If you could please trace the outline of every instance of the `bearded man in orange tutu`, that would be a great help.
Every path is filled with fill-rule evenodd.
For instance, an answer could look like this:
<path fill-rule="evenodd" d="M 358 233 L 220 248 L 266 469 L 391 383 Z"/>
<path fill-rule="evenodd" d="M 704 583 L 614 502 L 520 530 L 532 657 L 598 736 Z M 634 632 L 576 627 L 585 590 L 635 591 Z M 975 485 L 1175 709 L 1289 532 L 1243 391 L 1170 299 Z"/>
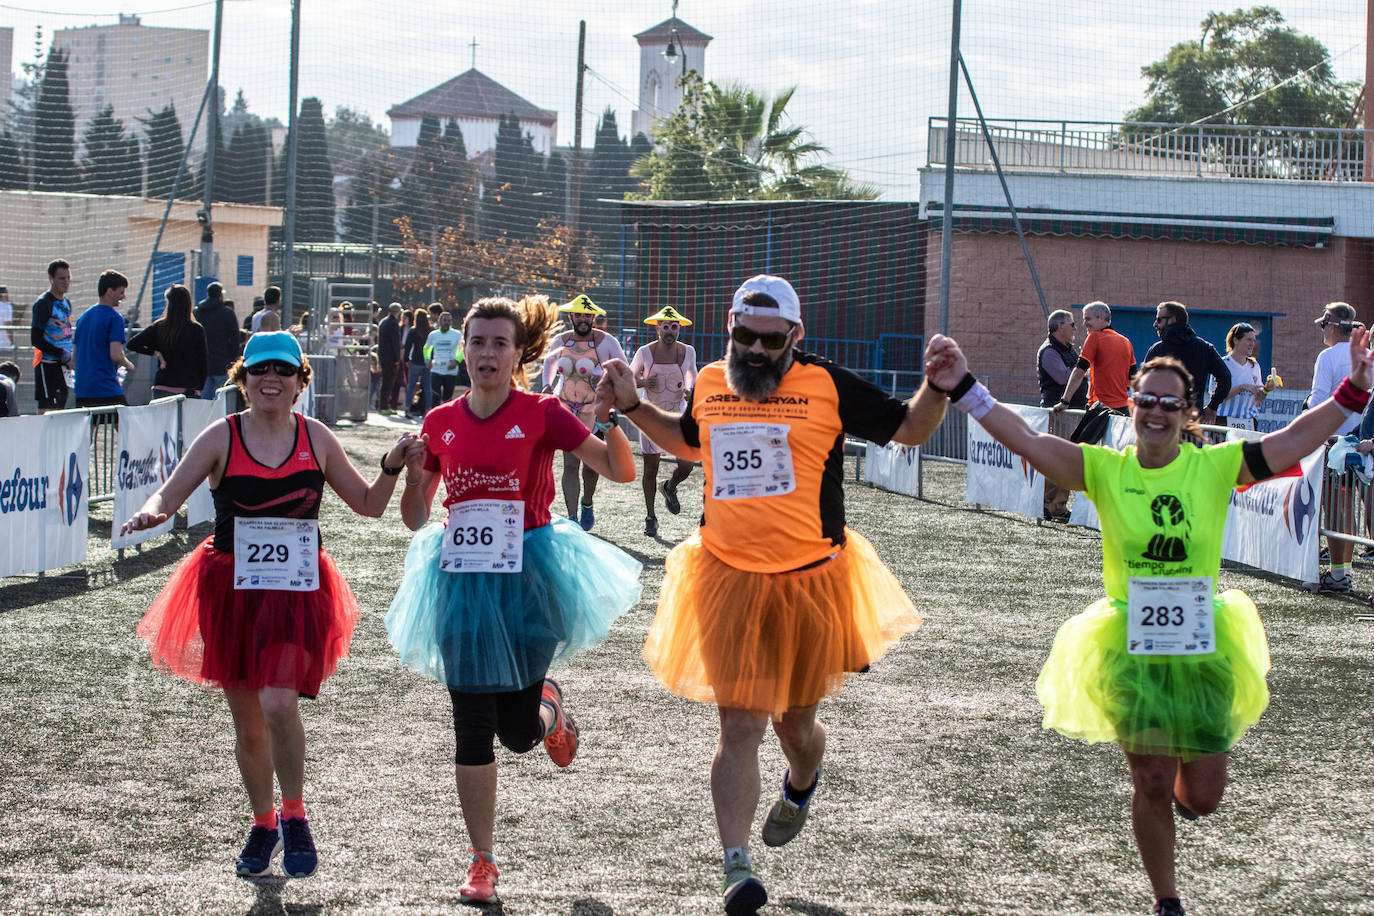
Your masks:
<path fill-rule="evenodd" d="M 766 890 L 753 871 L 747 842 L 760 797 L 759 749 L 770 722 L 790 767 L 761 829 L 765 845 L 783 846 L 802 830 L 819 777 L 827 733 L 815 715 L 820 699 L 839 690 L 847 674 L 864 670 L 922 619 L 867 540 L 844 525 L 843 450 L 846 434 L 881 443 L 919 444 L 928 438 L 943 418 L 946 397 L 925 387 L 904 403 L 842 367 L 796 349 L 804 334 L 800 303 L 794 288 L 781 277 L 760 275 L 744 281 L 731 300 L 727 357 L 703 368 L 680 416 L 638 399 L 631 370 L 620 361 L 606 364 L 602 384 L 611 386 L 617 407 L 662 448 L 684 459 L 702 461 L 705 476 L 703 522 L 698 532 L 670 552 L 656 617 L 643 652 L 655 676 L 674 694 L 718 706 L 721 732 L 711 771 L 712 798 L 724 854 L 724 908 L 728 915 L 752 914 L 768 900 Z"/>

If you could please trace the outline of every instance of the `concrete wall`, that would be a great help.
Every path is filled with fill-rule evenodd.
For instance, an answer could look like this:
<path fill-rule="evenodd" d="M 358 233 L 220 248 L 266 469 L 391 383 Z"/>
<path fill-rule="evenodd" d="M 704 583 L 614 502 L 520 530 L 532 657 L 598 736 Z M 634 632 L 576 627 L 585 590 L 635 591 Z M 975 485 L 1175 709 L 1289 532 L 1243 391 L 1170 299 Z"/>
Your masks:
<path fill-rule="evenodd" d="M 1163 299 L 1176 299 L 1195 309 L 1244 313 L 1277 312 L 1272 339 L 1272 359 L 1291 388 L 1308 387 L 1313 362 L 1323 343 L 1312 323 L 1328 300 L 1350 301 L 1363 321 L 1374 326 L 1374 245 L 1364 240 L 1337 238 L 1328 248 L 1312 249 L 1214 243 L 1040 236 L 1027 240 L 1051 310 L 1098 299 L 1115 306 L 1152 308 Z M 1031 397 L 1039 394 L 1034 378 L 1036 352 L 1045 335 L 1045 319 L 1015 234 L 956 232 L 953 245 L 949 332 L 965 349 L 975 372 L 994 376 L 994 390 L 1001 396 Z M 936 236 L 927 250 L 928 302 L 938 302 L 940 283 L 940 247 Z M 926 313 L 926 335 L 938 332 L 938 310 L 931 306 Z M 1080 319 L 1078 345 L 1084 339 Z"/>

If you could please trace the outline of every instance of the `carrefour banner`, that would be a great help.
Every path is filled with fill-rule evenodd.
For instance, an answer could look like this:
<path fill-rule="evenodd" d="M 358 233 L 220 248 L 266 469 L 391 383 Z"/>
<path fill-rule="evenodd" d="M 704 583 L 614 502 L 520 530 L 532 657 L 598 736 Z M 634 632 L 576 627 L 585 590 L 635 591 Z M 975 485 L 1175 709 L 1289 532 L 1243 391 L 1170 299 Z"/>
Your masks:
<path fill-rule="evenodd" d="M 171 473 L 178 460 L 178 404 L 174 399 L 145 406 L 118 408 L 118 441 L 114 480 L 114 517 L 110 547 L 116 549 L 131 546 L 169 532 L 173 526 L 174 516 L 155 528 L 121 535 L 120 526 L 158 489 Z"/>
<path fill-rule="evenodd" d="M 967 471 L 965 501 L 1037 518 L 1043 514 L 1044 477 L 1025 459 L 998 443 L 975 420 L 968 421 Z M 1043 408 L 1004 404 L 1006 408 L 1018 413 L 1035 432 L 1048 432 L 1048 411 Z"/>
<path fill-rule="evenodd" d="M 1136 441 L 1131 417 L 1127 416 L 1110 416 L 1107 429 L 1100 444 L 1116 450 L 1121 451 Z M 1073 496 L 1073 504 L 1070 515 L 1070 523 L 1100 530 L 1100 521 L 1094 504 L 1084 493 L 1076 491 Z"/>
<path fill-rule="evenodd" d="M 216 420 L 223 418 L 226 414 L 227 400 L 225 391 L 221 389 L 213 400 L 187 399 L 181 402 L 181 438 L 184 452 L 201 432 Z M 208 480 L 202 482 L 186 501 L 187 525 L 193 527 L 214 518 L 214 507 Z"/>
<path fill-rule="evenodd" d="M 1282 476 L 1232 491 L 1222 543 L 1223 558 L 1306 582 L 1317 581 L 1319 565 L 1319 524 L 1324 448 L 1319 448 Z"/>
<path fill-rule="evenodd" d="M 89 415 L 82 410 L 29 417 L 7 418 L 0 422 L 0 531 L 0 576 L 40 572 L 83 562 L 87 555 L 87 508 L 90 454 Z"/>
<path fill-rule="evenodd" d="M 919 448 L 915 446 L 906 446 L 893 442 L 880 446 L 871 442 L 867 444 L 864 468 L 864 481 L 890 491 L 916 496 L 919 491 Z"/>

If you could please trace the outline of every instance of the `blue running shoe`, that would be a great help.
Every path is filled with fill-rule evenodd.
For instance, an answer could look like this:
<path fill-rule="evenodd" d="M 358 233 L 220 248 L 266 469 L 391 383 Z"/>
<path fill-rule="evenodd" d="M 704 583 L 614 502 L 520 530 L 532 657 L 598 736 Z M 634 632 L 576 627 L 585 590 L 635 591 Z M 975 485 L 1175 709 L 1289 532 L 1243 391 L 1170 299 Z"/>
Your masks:
<path fill-rule="evenodd" d="M 590 531 L 594 525 L 595 521 L 594 506 L 583 504 L 581 507 L 579 521 L 580 525 L 584 531 Z"/>
<path fill-rule="evenodd" d="M 294 878 L 309 877 L 315 873 L 318 863 L 316 847 L 306 818 L 293 818 L 280 820 L 285 849 L 282 861 L 283 870 L 287 876 Z"/>
<path fill-rule="evenodd" d="M 236 861 L 235 868 L 237 874 L 246 877 L 260 877 L 271 873 L 273 857 L 284 847 L 280 826 L 276 829 L 269 829 L 255 824 L 251 829 L 248 839 Z"/>

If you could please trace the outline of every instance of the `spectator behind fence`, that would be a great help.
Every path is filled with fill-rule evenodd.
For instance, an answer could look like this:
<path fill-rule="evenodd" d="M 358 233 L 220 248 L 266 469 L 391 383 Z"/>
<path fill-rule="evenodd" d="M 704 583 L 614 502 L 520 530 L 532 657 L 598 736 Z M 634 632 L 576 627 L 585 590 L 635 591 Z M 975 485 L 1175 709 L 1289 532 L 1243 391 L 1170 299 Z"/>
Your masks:
<path fill-rule="evenodd" d="M 1076 443 L 1095 443 L 1101 440 L 1108 427 L 1110 414 L 1126 416 L 1130 381 L 1136 370 L 1135 356 L 1130 341 L 1111 327 L 1111 309 L 1105 302 L 1095 301 L 1084 306 L 1082 314 L 1088 336 L 1059 402 L 1052 409 L 1056 414 L 1068 405 L 1087 373 L 1089 382 L 1087 412 L 1069 438 Z"/>
<path fill-rule="evenodd" d="M 1060 401 L 1070 377 L 1080 357 L 1073 343 L 1076 324 L 1070 311 L 1056 310 L 1050 314 L 1047 324 L 1047 336 L 1037 352 L 1037 372 L 1041 389 L 1041 406 L 1052 408 Z M 1067 505 L 1070 491 L 1056 485 L 1047 479 L 1044 484 L 1043 517 L 1053 521 L 1067 522 L 1069 516 Z M 1066 406 L 1072 409 L 1086 409 L 1088 383 L 1082 382 L 1069 398 Z M 1060 425 L 1058 416 L 1051 416 L 1051 428 Z M 1062 435 L 1062 430 L 1054 429 L 1055 435 Z"/>
<path fill-rule="evenodd" d="M 1197 336 L 1189 324 L 1189 318 L 1186 306 L 1179 302 L 1171 300 L 1159 303 L 1153 326 L 1161 339 L 1147 350 L 1146 361 L 1170 355 L 1182 362 L 1194 380 L 1193 392 L 1194 406 L 1201 408 L 1200 421 L 1206 425 L 1215 424 L 1217 415 L 1217 408 L 1228 395 L 1230 388 L 1230 372 L 1212 344 Z M 1212 395 L 1203 408 L 1203 400 L 1209 388 L 1208 376 L 1212 378 Z"/>
<path fill-rule="evenodd" d="M 280 312 L 276 312 L 269 310 L 265 310 L 262 315 L 259 325 L 258 333 L 265 333 L 281 331 L 282 329 Z"/>
<path fill-rule="evenodd" d="M 263 330 L 262 323 L 269 313 L 275 314 L 277 318 L 277 329 L 280 330 L 281 290 L 275 286 L 270 286 L 265 289 L 262 297 L 263 309 L 254 313 L 251 328 L 253 334 Z"/>
<path fill-rule="evenodd" d="M 257 316 L 265 307 L 265 301 L 263 296 L 255 296 L 253 300 L 251 312 L 243 319 L 242 328 L 245 337 L 250 336 L 253 331 L 253 323 Z"/>
<path fill-rule="evenodd" d="M 401 350 L 398 358 L 392 390 L 388 396 L 393 406 L 399 409 L 408 411 L 409 402 L 400 403 L 400 393 L 405 388 L 408 378 L 408 363 L 405 356 L 405 345 L 413 326 L 414 318 L 413 310 L 402 308 L 400 319 L 400 330 Z M 401 303 L 392 303 L 399 306 Z"/>
<path fill-rule="evenodd" d="M 428 335 L 425 346 L 426 354 L 429 358 L 431 394 L 436 405 L 445 403 L 453 398 L 459 382 L 460 367 L 464 359 L 462 333 L 452 328 L 452 314 L 441 310 L 439 317 L 439 328 Z"/>
<path fill-rule="evenodd" d="M 1273 382 L 1264 383 L 1262 371 L 1255 355 L 1258 350 L 1258 331 L 1250 324 L 1242 322 L 1234 325 L 1227 334 L 1227 355 L 1223 361 L 1230 374 L 1230 394 L 1218 407 L 1218 422 L 1231 427 L 1255 430 L 1260 406 L 1274 386 Z"/>
<path fill-rule="evenodd" d="M 237 320 L 232 307 L 223 301 L 223 290 L 220 284 L 212 282 L 207 291 L 207 298 L 195 309 L 194 317 L 204 330 L 207 349 L 207 376 L 202 393 L 203 398 L 213 398 L 216 390 L 227 383 L 230 364 L 237 360 L 242 349 L 242 341 Z"/>
<path fill-rule="evenodd" d="M 57 259 L 48 264 L 47 271 L 50 281 L 50 289 L 33 304 L 31 311 L 31 344 L 35 349 L 35 391 L 39 413 L 65 408 L 69 393 L 65 373 L 73 364 L 73 342 L 72 306 L 66 295 L 70 285 L 70 266 L 65 260 Z"/>
<path fill-rule="evenodd" d="M 181 394 L 189 398 L 200 398 L 208 377 L 206 336 L 204 328 L 195 320 L 192 311 L 192 296 L 187 286 L 176 284 L 168 288 L 163 315 L 128 341 L 128 349 L 137 353 L 155 356 L 160 364 L 151 386 L 155 397 Z"/>
<path fill-rule="evenodd" d="M 380 384 L 376 405 L 377 410 L 384 414 L 390 414 L 395 412 L 397 402 L 395 382 L 398 367 L 401 362 L 402 336 L 402 327 L 400 316 L 403 310 L 399 303 L 394 302 L 389 305 L 386 316 L 378 323 L 378 340 L 376 356 L 380 375 L 379 380 Z"/>
<path fill-rule="evenodd" d="M 13 323 L 13 311 L 8 290 L 6 286 L 0 286 L 0 348 L 8 348 L 13 346 L 13 340 L 7 328 Z"/>
<path fill-rule="evenodd" d="M 425 355 L 426 342 L 430 333 L 429 314 L 424 309 L 416 308 L 413 313 L 413 325 L 403 343 L 403 352 L 408 368 L 404 402 L 407 415 L 412 418 L 422 418 L 430 407 L 430 384 Z M 415 392 L 417 381 L 421 385 L 417 411 L 415 407 Z"/>
<path fill-rule="evenodd" d="M 15 417 L 20 415 L 17 396 L 17 389 L 21 376 L 19 366 L 11 361 L 0 362 L 0 418 L 9 417 Z"/>
<path fill-rule="evenodd" d="M 75 373 L 75 403 L 78 408 L 88 408 L 127 405 L 118 371 L 121 367 L 127 372 L 134 368 L 123 350 L 126 337 L 125 320 L 116 308 L 125 297 L 128 285 L 127 277 L 115 270 L 105 270 L 98 279 L 99 301 L 84 312 L 76 322 L 74 331 Z"/>
<path fill-rule="evenodd" d="M 1315 359 L 1309 404 L 1314 406 L 1321 404 L 1332 395 L 1351 369 L 1350 338 L 1357 324 L 1355 309 L 1346 302 L 1327 303 L 1322 316 L 1314 322 L 1322 330 L 1325 347 Z M 1319 591 L 1326 593 L 1347 593 L 1353 590 L 1352 568 L 1353 542 L 1341 538 L 1327 537 L 1330 562 L 1330 570 L 1322 572 L 1319 581 Z M 1326 526 L 1334 530 L 1345 530 L 1344 521 L 1353 521 L 1353 495 L 1348 487 L 1344 487 L 1327 475 L 1327 487 L 1322 499 L 1329 518 Z M 1359 415 L 1352 415 L 1336 430 L 1336 435 L 1343 436 L 1356 431 L 1360 423 Z"/>

